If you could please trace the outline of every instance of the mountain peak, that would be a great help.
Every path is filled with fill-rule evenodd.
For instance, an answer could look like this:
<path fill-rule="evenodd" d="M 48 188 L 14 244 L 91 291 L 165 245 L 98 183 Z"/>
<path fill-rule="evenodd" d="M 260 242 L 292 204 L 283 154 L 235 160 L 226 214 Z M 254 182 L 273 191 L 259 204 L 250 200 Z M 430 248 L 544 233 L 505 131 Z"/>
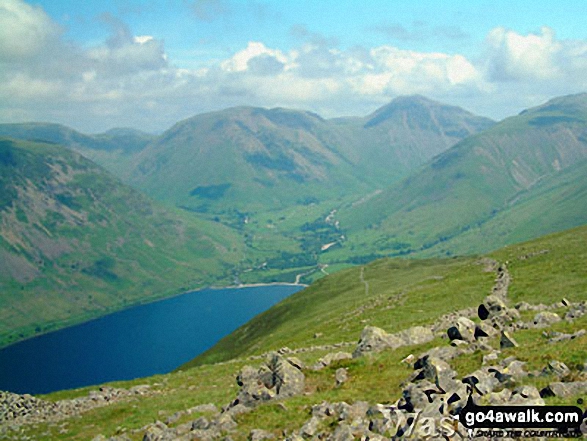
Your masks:
<path fill-rule="evenodd" d="M 486 128 L 493 124 L 493 121 L 487 118 L 477 116 L 457 106 L 447 105 L 430 99 L 421 95 L 410 95 L 408 96 L 400 96 L 394 99 L 388 104 L 378 109 L 368 116 L 364 127 L 369 128 L 377 126 L 384 123 L 408 125 L 412 127 L 427 128 L 449 125 L 466 121 L 468 125 L 479 125 L 483 128 Z"/>

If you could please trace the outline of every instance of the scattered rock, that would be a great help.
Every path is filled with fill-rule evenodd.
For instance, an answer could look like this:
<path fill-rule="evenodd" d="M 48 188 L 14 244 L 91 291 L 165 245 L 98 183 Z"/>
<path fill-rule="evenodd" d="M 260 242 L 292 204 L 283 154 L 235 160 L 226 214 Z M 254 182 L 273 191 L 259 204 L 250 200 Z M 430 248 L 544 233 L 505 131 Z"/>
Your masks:
<path fill-rule="evenodd" d="M 572 334 L 568 334 L 554 331 L 548 332 L 544 332 L 544 336 L 548 339 L 549 343 L 555 343 L 567 340 L 571 340 L 585 335 L 587 331 L 582 329 Z"/>

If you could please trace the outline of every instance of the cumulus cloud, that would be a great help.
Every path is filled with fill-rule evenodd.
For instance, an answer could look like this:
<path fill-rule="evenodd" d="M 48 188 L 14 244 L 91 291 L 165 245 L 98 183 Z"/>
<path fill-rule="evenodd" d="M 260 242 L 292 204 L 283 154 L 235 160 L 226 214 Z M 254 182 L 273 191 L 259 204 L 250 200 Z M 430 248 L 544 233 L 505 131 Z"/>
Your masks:
<path fill-rule="evenodd" d="M 46 14 L 41 7 L 31 6 L 19 0 L 4 0 L 0 5 L 0 60 L 14 60 L 25 59 L 36 55 L 60 37 L 61 29 Z"/>
<path fill-rule="evenodd" d="M 550 28 L 543 27 L 540 34 L 521 35 L 503 28 L 497 28 L 491 31 L 486 39 L 490 55 L 488 59 L 488 72 L 492 80 L 501 81 L 531 79 L 552 79 L 560 75 L 562 66 L 557 65 L 557 57 L 564 49 L 563 45 L 555 39 L 554 33 Z"/>
<path fill-rule="evenodd" d="M 394 46 L 339 48 L 335 41 L 310 32 L 303 25 L 290 30 L 298 40 L 298 45 L 287 50 L 257 41 L 248 42 L 223 60 L 188 69 L 176 65 L 168 58 L 162 41 L 148 34 L 135 35 L 125 23 L 110 15 L 102 15 L 99 20 L 109 28 L 109 34 L 102 43 L 91 47 L 84 47 L 65 41 L 61 30 L 40 7 L 31 6 L 21 0 L 4 0 L 0 6 L 0 121 L 40 120 L 61 122 L 86 131 L 104 130 L 113 126 L 131 126 L 148 130 L 163 130 L 178 120 L 198 113 L 236 105 L 282 106 L 310 109 L 327 117 L 366 114 L 398 95 L 419 93 L 494 116 L 504 116 L 557 95 L 586 89 L 587 41 L 559 40 L 551 29 L 545 28 L 536 33 L 524 35 L 502 28 L 496 28 L 487 35 L 484 52 L 477 63 L 460 54 L 410 51 Z"/>

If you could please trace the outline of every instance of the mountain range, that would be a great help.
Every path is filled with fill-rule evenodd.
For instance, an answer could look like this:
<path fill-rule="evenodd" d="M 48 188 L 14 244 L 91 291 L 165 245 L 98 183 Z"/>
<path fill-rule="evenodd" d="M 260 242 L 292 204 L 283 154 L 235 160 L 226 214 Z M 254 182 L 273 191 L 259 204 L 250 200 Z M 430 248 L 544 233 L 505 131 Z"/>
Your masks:
<path fill-rule="evenodd" d="M 0 154 L 0 224 L 2 228 L 0 283 L 4 294 L 0 302 L 1 344 L 149 299 L 204 285 L 246 282 L 309 282 L 342 268 L 386 256 L 440 256 L 475 253 L 587 223 L 587 94 L 560 97 L 497 123 L 466 111 L 417 96 L 398 98 L 367 116 L 325 119 L 308 111 L 241 107 L 203 114 L 180 122 L 158 136 L 127 129 L 116 129 L 99 135 L 86 135 L 61 125 L 40 123 L 0 124 L 1 147 Z"/>

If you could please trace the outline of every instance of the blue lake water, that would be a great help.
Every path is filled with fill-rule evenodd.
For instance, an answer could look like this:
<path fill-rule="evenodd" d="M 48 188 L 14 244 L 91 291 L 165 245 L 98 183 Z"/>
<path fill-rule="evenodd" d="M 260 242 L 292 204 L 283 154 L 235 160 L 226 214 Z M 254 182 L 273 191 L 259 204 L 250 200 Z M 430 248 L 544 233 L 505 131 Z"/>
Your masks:
<path fill-rule="evenodd" d="M 245 288 L 209 289 L 192 292 L 175 297 L 127 309 L 81 324 L 23 341 L 0 350 L 0 390 L 22 393 L 38 394 L 118 380 L 125 380 L 169 372 L 211 347 L 219 340 L 252 318 L 288 296 L 300 290 L 301 286 L 273 285 L 268 286 Z"/>

